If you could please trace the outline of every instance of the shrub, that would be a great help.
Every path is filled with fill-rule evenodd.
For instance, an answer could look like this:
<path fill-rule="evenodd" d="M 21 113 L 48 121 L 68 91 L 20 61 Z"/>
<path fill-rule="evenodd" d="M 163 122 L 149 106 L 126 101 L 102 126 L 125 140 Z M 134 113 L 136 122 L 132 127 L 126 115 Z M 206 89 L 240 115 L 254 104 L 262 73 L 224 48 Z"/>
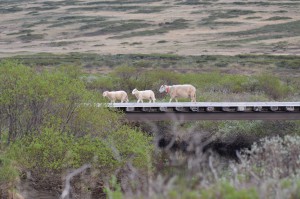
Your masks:
<path fill-rule="evenodd" d="M 256 174 L 258 176 L 262 179 L 266 179 L 270 178 L 277 179 L 283 179 L 287 177 L 300 174 L 299 165 L 300 167 L 300 136 L 293 136 L 287 135 L 282 138 L 278 136 L 270 138 L 263 138 L 260 142 L 253 145 L 249 151 L 245 151 L 246 154 L 249 155 L 249 159 L 246 160 L 244 166 L 248 168 L 250 166 Z"/>
<path fill-rule="evenodd" d="M 93 137 L 89 135 L 78 137 L 68 133 L 60 132 L 50 128 L 46 128 L 40 133 L 29 135 L 15 142 L 9 147 L 8 156 L 16 161 L 16 165 L 24 172 L 30 172 L 32 175 L 32 180 L 36 181 L 43 188 L 47 187 L 50 189 L 59 189 L 61 182 L 60 178 L 67 170 L 78 168 L 85 164 L 91 163 L 93 172 L 91 176 L 85 176 L 91 178 L 94 184 L 108 180 L 110 176 L 129 163 L 133 165 L 138 170 L 144 173 L 151 169 L 151 164 L 152 148 L 151 139 L 146 136 L 141 132 L 131 129 L 127 126 L 123 126 L 119 130 L 100 136 Z M 91 184 L 85 186 L 94 187 Z"/>
<path fill-rule="evenodd" d="M 16 166 L 13 160 L 9 158 L 2 152 L 1 151 L 0 158 L 0 192 L 5 191 L 9 190 L 10 189 L 14 189 L 19 179 L 19 171 Z M 2 198 L 1 194 L 1 192 L 0 195 Z"/>
<path fill-rule="evenodd" d="M 224 181 L 221 181 L 221 182 L 215 185 L 208 189 L 202 191 L 201 198 L 206 199 L 214 198 L 225 199 L 241 199 L 239 198 L 248 199 L 258 199 L 259 197 L 258 193 L 257 192 L 254 188 L 246 188 L 242 189 L 236 188 L 228 182 Z"/>

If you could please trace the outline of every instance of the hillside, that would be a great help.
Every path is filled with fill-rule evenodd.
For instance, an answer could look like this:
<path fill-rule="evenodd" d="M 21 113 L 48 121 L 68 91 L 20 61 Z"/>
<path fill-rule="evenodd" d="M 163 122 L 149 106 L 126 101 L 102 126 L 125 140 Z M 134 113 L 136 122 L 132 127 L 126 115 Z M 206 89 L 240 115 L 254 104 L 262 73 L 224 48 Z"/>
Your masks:
<path fill-rule="evenodd" d="M 174 1 L 166 0 L 102 0 L 74 0 L 70 1 L 64 0 L 49 1 L 35 0 L 1 0 L 0 5 L 0 56 L 4 57 L 19 54 L 32 54 L 40 52 L 58 53 L 81 52 L 105 54 L 162 53 L 184 55 L 226 55 L 247 54 L 298 55 L 300 51 L 300 0 L 288 0 L 284 1 L 272 0 L 267 1 L 249 0 L 178 0 Z"/>

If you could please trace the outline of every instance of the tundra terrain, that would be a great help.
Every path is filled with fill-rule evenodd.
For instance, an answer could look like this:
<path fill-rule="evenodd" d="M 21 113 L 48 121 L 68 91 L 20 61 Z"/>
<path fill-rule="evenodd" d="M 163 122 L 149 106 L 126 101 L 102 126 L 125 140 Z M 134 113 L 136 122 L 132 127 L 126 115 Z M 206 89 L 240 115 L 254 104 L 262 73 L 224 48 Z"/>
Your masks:
<path fill-rule="evenodd" d="M 147 0 L 84 0 L 74 0 L 70 1 L 64 0 L 45 1 L 39 0 L 1 0 L 0 5 L 0 56 L 5 57 L 20 54 L 33 54 L 42 52 L 55 53 L 63 53 L 78 52 L 104 54 L 126 54 L 141 53 L 145 54 L 158 53 L 184 55 L 226 55 L 249 54 L 296 55 L 300 54 L 300 0 L 287 0 L 283 1 L 273 0 L 264 1 L 252 0 Z"/>

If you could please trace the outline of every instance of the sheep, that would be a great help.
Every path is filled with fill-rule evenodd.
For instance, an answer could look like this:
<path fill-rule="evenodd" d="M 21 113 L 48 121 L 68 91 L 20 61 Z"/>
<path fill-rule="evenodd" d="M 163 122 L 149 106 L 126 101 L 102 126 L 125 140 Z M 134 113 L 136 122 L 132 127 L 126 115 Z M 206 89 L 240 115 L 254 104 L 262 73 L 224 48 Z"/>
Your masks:
<path fill-rule="evenodd" d="M 155 95 L 153 91 L 151 90 L 138 91 L 136 88 L 132 91 L 133 96 L 134 94 L 138 100 L 137 99 L 137 103 L 142 102 L 143 104 L 143 99 L 148 99 L 150 104 L 151 100 L 154 104 L 155 102 Z"/>
<path fill-rule="evenodd" d="M 177 98 L 191 98 L 191 102 L 196 102 L 196 88 L 193 86 L 189 84 L 186 84 L 182 85 L 171 85 L 173 86 L 166 85 L 162 85 L 159 90 L 160 93 L 166 92 L 170 94 L 170 98 L 171 97 L 169 102 L 170 102 L 174 99 L 178 102 Z"/>
<path fill-rule="evenodd" d="M 120 100 L 122 104 L 124 102 L 128 103 L 126 102 L 130 101 L 128 100 L 128 96 L 126 92 L 122 90 L 120 91 L 104 91 L 103 93 L 103 97 L 106 97 L 110 99 L 111 103 L 115 103 L 116 100 Z"/>

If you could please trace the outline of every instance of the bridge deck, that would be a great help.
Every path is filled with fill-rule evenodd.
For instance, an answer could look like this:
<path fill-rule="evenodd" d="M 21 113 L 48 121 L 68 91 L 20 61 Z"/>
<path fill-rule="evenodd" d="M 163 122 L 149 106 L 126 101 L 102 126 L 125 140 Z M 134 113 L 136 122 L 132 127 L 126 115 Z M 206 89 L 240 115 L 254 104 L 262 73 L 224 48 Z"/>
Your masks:
<path fill-rule="evenodd" d="M 108 104 L 108 106 L 124 112 L 127 119 L 135 121 L 136 120 L 182 120 L 180 121 L 187 120 L 300 120 L 300 102 L 179 102 L 167 103 L 120 103 Z"/>

